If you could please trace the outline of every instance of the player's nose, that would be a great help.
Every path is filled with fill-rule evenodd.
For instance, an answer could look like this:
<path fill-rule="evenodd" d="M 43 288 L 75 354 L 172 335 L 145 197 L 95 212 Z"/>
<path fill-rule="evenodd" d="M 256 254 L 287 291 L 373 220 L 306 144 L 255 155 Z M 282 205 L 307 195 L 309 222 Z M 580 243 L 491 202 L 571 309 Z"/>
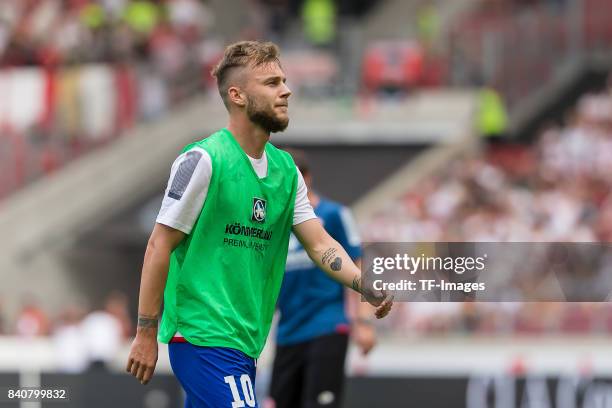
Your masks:
<path fill-rule="evenodd" d="M 292 93 L 292 92 L 286 83 L 282 83 L 281 91 L 281 95 L 279 95 L 283 98 L 288 98 Z"/>

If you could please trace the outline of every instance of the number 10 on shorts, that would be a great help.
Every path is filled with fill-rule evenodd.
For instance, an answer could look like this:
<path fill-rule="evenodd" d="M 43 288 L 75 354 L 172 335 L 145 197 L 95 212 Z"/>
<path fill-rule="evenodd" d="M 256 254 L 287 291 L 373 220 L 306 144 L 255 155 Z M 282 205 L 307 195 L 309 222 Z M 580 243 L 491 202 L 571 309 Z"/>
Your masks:
<path fill-rule="evenodd" d="M 237 385 L 234 376 L 228 376 L 224 377 L 225 383 L 229 384 L 230 389 L 233 397 L 232 408 L 240 408 L 245 407 L 245 400 L 248 407 L 255 407 L 255 398 L 253 388 L 250 377 L 246 374 L 242 374 L 240 377 L 240 381 L 243 395 L 244 395 L 244 400 L 241 399 Z"/>

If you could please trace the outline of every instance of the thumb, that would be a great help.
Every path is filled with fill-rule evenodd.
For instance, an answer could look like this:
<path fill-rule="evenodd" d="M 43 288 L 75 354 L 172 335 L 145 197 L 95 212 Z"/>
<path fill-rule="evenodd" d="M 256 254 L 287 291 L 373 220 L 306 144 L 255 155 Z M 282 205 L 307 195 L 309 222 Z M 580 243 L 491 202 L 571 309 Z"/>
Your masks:
<path fill-rule="evenodd" d="M 371 348 L 368 345 L 364 344 L 361 347 L 361 352 L 363 356 L 369 355 L 368 354 Z"/>

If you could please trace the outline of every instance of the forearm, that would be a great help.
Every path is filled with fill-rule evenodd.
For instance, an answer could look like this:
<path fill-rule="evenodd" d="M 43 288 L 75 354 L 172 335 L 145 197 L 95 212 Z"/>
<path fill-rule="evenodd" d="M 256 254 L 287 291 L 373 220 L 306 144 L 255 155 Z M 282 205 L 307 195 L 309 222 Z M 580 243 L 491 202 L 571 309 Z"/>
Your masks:
<path fill-rule="evenodd" d="M 392 305 L 392 297 L 387 297 L 384 292 L 362 287 L 360 268 L 355 264 L 338 242 L 337 242 L 327 233 L 318 220 L 312 219 L 296 225 L 293 228 L 296 235 L 312 260 L 318 266 L 333 279 L 345 286 L 351 288 L 355 291 L 361 293 L 368 302 L 377 307 L 375 314 L 378 318 L 384 317 L 388 312 Z"/>
<path fill-rule="evenodd" d="M 139 299 L 138 314 L 138 330 L 146 328 L 157 328 L 157 323 L 159 316 L 163 295 L 168 273 L 170 255 L 170 251 L 166 249 L 157 247 L 149 242 L 146 251 L 142 270 Z"/>
<path fill-rule="evenodd" d="M 328 235 L 323 239 L 317 245 L 307 250 L 309 257 L 324 271 L 333 279 L 345 286 L 359 292 L 361 284 L 361 272 L 358 266 L 352 260 L 340 244 Z"/>

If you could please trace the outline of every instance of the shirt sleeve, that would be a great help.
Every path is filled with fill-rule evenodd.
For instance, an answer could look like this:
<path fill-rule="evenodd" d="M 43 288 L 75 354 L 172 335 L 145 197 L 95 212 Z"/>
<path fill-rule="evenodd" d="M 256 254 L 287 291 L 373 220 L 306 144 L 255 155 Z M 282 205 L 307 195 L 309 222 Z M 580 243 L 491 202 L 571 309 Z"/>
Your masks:
<path fill-rule="evenodd" d="M 206 198 L 212 174 L 212 162 L 210 156 L 204 149 L 194 148 L 178 156 L 172 166 L 171 173 L 158 216 L 156 222 L 181 231 L 189 235 L 200 214 Z"/>
<path fill-rule="evenodd" d="M 296 169 L 298 176 L 298 184 L 296 193 L 294 210 L 293 221 L 293 226 L 297 225 L 310 219 L 318 218 L 317 217 L 308 199 L 307 192 L 307 188 L 303 177 L 297 166 Z"/>

